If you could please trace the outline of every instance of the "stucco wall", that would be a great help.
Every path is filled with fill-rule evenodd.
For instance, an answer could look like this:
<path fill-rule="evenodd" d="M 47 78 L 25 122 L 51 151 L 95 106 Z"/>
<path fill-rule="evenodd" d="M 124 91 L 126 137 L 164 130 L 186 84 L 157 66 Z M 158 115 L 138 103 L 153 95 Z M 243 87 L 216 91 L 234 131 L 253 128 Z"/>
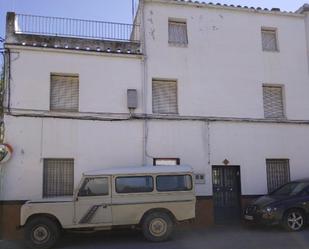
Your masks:
<path fill-rule="evenodd" d="M 129 88 L 138 89 L 139 101 L 141 94 L 141 61 L 139 56 L 105 56 L 100 53 L 74 53 L 56 50 L 34 50 L 20 49 L 16 50 L 12 49 L 11 61 L 11 72 L 12 76 L 11 83 L 11 108 L 16 108 L 42 110 L 49 110 L 50 92 L 50 73 L 66 73 L 79 75 L 79 88 L 80 92 L 79 99 L 79 112 L 99 112 L 122 113 L 128 113 L 126 93 Z M 141 103 L 136 111 L 140 111 Z"/>
<path fill-rule="evenodd" d="M 152 78 L 178 79 L 179 113 L 183 115 L 193 115 L 264 118 L 262 88 L 263 83 L 284 85 L 285 92 L 286 114 L 289 119 L 309 119 L 309 100 L 307 96 L 309 89 L 308 65 L 307 56 L 305 25 L 303 16 L 291 16 L 279 14 L 264 14 L 251 12 L 202 7 L 198 8 L 184 4 L 161 4 L 148 2 L 145 7 L 146 40 L 148 60 L 148 112 L 151 112 L 151 82 Z M 188 33 L 188 47 L 183 47 L 172 46 L 168 44 L 168 18 L 177 18 L 186 20 Z M 280 52 L 262 52 L 261 27 L 272 27 L 278 29 L 278 40 Z"/>
<path fill-rule="evenodd" d="M 191 165 L 196 173 L 205 174 L 206 178 L 206 184 L 197 184 L 196 188 L 198 196 L 207 196 L 212 195 L 212 165 L 222 165 L 223 159 L 228 159 L 231 165 L 240 165 L 241 173 L 242 195 L 258 195 L 267 193 L 266 170 L 266 159 L 282 158 L 290 160 L 291 180 L 308 176 L 307 164 L 309 157 L 307 150 L 309 143 L 308 135 L 309 125 L 236 123 L 222 122 L 213 122 L 171 121 L 148 121 L 147 158 L 148 164 L 152 164 L 152 158 L 180 158 L 181 163 Z M 141 166 L 143 162 L 143 122 L 136 120 L 115 122 L 105 121 L 95 121 L 30 118 L 6 116 L 6 141 L 10 143 L 14 149 L 13 157 L 4 167 L 4 181 L 1 200 L 20 200 L 42 198 L 43 158 L 75 158 L 75 187 L 79 182 L 82 172 L 95 169 L 120 166 Z"/>

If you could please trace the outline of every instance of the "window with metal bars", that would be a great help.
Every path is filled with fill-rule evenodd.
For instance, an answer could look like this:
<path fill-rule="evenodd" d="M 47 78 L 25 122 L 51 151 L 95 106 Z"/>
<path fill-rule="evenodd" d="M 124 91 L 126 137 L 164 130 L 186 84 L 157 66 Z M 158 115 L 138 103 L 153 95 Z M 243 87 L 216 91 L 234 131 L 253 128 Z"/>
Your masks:
<path fill-rule="evenodd" d="M 262 28 L 262 32 L 261 30 L 262 36 L 262 45 L 263 51 L 278 51 L 278 44 L 277 35 L 277 31 L 276 29 L 266 28 Z"/>
<path fill-rule="evenodd" d="M 169 42 L 170 44 L 183 45 L 187 45 L 188 43 L 187 29 L 187 25 L 186 21 L 182 21 L 170 20 L 168 22 L 168 34 Z"/>
<path fill-rule="evenodd" d="M 79 78 L 77 75 L 57 74 L 51 74 L 50 91 L 50 110 L 55 111 L 72 111 L 70 112 L 78 111 L 79 107 Z"/>
<path fill-rule="evenodd" d="M 175 81 L 163 80 L 153 80 L 152 83 L 152 105 L 153 113 L 164 114 L 177 114 L 178 112 L 177 90 L 177 82 Z"/>
<path fill-rule="evenodd" d="M 290 181 L 290 171 L 289 160 L 287 159 L 266 159 L 267 180 L 268 191 L 269 193 L 273 191 L 282 185 Z"/>
<path fill-rule="evenodd" d="M 44 159 L 43 164 L 43 197 L 45 198 L 49 197 L 64 196 L 68 196 L 73 195 L 74 181 L 74 159 Z"/>
<path fill-rule="evenodd" d="M 267 118 L 284 118 L 285 116 L 284 110 L 283 93 L 283 88 L 280 86 L 263 86 L 263 92 L 264 112 L 264 117 Z"/>

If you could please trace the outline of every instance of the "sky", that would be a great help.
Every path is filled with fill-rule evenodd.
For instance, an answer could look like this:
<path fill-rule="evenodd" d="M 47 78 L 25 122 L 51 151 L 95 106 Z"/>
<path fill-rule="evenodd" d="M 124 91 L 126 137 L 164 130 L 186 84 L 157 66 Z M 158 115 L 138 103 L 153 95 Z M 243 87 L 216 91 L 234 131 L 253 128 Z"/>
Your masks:
<path fill-rule="evenodd" d="M 95 20 L 115 22 L 132 23 L 132 1 L 134 1 L 137 6 L 138 0 L 0 0 L 0 37 L 5 37 L 5 20 L 6 12 L 11 11 L 22 14 L 28 14 L 48 16 L 67 17 L 91 20 Z M 277 7 L 282 9 L 280 10 L 294 11 L 296 10 L 309 0 L 249 0 L 212 0 L 212 2 L 215 3 L 219 2 L 223 4 L 229 4 L 268 8 Z M 202 1 L 209 2 L 210 1 L 204 0 Z"/>

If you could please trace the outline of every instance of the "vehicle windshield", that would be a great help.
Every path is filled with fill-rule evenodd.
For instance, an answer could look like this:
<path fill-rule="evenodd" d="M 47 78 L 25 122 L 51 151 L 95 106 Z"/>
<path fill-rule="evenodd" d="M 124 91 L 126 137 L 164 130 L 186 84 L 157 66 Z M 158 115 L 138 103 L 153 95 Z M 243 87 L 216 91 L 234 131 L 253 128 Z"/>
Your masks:
<path fill-rule="evenodd" d="M 281 196 L 293 196 L 299 194 L 305 188 L 309 186 L 309 183 L 293 182 L 286 184 L 280 187 L 276 190 L 271 193 L 270 195 Z"/>

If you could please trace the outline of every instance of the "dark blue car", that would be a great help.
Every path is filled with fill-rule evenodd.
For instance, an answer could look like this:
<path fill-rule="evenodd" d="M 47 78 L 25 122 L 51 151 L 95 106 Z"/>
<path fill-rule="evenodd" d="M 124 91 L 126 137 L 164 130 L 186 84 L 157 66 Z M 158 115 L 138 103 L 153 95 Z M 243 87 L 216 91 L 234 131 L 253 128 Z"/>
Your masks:
<path fill-rule="evenodd" d="M 249 222 L 255 223 L 266 224 L 272 225 L 279 224 L 283 225 L 288 231 L 298 231 L 302 230 L 309 220 L 309 179 L 302 180 L 298 180 L 290 182 L 280 187 L 271 193 L 267 195 L 261 197 L 256 200 L 244 210 L 244 219 Z"/>

